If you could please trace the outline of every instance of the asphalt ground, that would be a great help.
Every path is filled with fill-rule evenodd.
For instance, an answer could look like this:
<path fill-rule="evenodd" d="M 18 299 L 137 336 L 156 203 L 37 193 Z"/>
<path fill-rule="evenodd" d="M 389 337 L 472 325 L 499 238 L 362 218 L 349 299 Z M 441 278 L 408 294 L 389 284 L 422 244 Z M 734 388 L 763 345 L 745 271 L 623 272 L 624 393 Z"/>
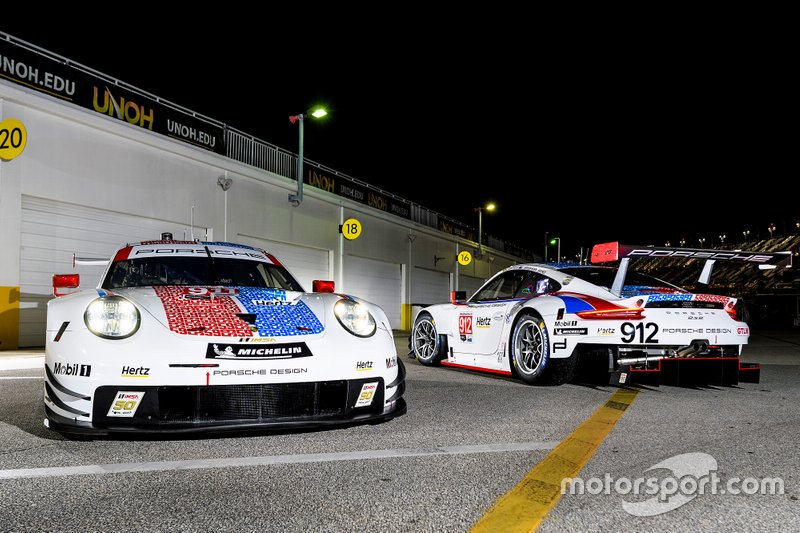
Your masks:
<path fill-rule="evenodd" d="M 790 531 L 800 529 L 800 444 L 800 332 L 760 332 L 753 335 L 744 360 L 762 363 L 761 384 L 701 388 L 649 387 L 634 392 L 629 406 L 574 466 L 586 489 L 597 489 L 601 480 L 609 479 L 610 492 L 559 495 L 561 490 L 532 480 L 536 472 L 565 466 L 558 453 L 569 442 L 586 444 L 591 438 L 575 438 L 578 428 L 591 426 L 620 389 L 583 382 L 556 387 L 531 387 L 511 378 L 440 367 L 425 367 L 405 357 L 407 337 L 397 334 L 398 351 L 406 365 L 408 414 L 386 423 L 313 431 L 182 438 L 69 440 L 43 427 L 41 351 L 0 354 L 0 531 L 466 531 L 496 516 L 509 500 L 523 509 L 537 507 L 547 492 L 554 497 L 544 519 L 514 518 L 510 523 L 525 529 L 536 526 L 542 531 Z M 670 478 L 702 477 L 700 462 L 711 460 L 721 487 L 737 478 L 760 490 L 766 479 L 782 481 L 783 494 L 701 494 L 687 489 L 682 501 L 668 495 Z M 625 492 L 625 481 L 657 477 L 664 489 L 654 496 Z M 651 469 L 658 464 L 681 463 L 697 467 L 688 474 L 676 467 Z M 629 505 L 650 501 L 648 508 Z"/>

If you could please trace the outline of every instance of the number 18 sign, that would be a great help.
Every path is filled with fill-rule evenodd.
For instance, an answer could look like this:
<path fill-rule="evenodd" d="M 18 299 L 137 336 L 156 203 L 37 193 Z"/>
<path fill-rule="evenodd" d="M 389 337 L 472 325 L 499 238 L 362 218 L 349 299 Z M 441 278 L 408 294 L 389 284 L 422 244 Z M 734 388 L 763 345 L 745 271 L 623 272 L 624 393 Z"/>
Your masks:
<path fill-rule="evenodd" d="M 351 240 L 355 240 L 361 235 L 362 229 L 362 225 L 360 221 L 354 218 L 350 218 L 345 220 L 341 226 L 340 231 L 345 239 Z"/>

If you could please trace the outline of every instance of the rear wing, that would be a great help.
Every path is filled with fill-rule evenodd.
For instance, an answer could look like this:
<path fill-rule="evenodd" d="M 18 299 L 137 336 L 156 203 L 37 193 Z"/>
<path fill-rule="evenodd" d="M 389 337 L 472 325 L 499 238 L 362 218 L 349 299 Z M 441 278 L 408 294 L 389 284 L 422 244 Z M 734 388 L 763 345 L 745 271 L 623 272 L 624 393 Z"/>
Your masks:
<path fill-rule="evenodd" d="M 591 257 L 591 263 L 601 263 L 621 260 L 611 291 L 617 295 L 621 294 L 630 258 L 689 258 L 706 260 L 698 282 L 705 284 L 709 283 L 715 261 L 734 262 L 758 265 L 760 269 L 773 269 L 779 267 L 792 268 L 792 252 L 788 251 L 776 252 L 758 252 L 735 250 L 726 250 L 648 246 L 623 245 L 616 242 L 595 245 L 592 250 Z"/>

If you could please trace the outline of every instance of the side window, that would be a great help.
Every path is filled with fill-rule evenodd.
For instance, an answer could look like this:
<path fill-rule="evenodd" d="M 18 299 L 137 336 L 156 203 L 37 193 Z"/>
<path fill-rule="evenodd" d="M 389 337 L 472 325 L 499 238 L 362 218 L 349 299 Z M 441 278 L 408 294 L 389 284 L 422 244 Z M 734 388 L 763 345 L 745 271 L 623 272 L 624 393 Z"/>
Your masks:
<path fill-rule="evenodd" d="M 544 275 L 536 273 L 532 273 L 521 285 L 518 292 L 514 297 L 521 298 L 528 298 L 557 291 L 561 289 L 561 285 L 554 280 Z"/>
<path fill-rule="evenodd" d="M 514 298 L 518 291 L 521 284 L 528 277 L 528 272 L 521 270 L 512 270 L 499 275 L 494 278 L 471 299 L 472 302 L 477 302 L 509 299 Z"/>

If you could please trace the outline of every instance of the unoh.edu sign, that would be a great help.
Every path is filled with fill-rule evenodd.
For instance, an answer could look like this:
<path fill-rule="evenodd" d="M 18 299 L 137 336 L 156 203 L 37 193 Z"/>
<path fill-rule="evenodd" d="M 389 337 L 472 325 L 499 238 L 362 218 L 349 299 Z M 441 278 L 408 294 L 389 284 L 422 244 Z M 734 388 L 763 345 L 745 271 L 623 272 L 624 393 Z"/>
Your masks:
<path fill-rule="evenodd" d="M 75 104 L 79 106 L 134 126 L 167 136 L 219 154 L 225 154 L 224 131 L 220 125 L 202 120 L 97 76 L 5 40 L 0 39 L 0 78 Z"/>

